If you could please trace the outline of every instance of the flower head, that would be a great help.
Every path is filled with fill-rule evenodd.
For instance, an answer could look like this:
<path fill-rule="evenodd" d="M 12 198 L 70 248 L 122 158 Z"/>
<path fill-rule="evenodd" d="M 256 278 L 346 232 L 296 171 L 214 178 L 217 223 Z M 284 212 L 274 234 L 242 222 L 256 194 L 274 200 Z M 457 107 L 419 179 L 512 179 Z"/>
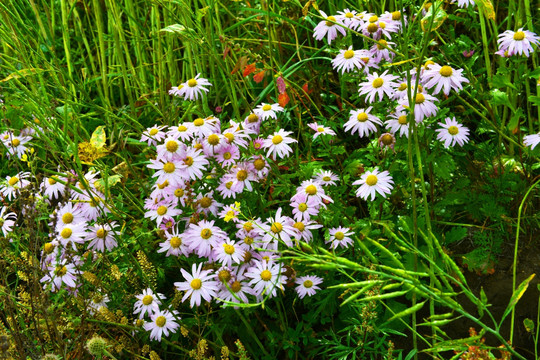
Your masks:
<path fill-rule="evenodd" d="M 451 146 L 455 146 L 456 143 L 461 146 L 468 141 L 469 129 L 458 123 L 455 118 L 446 118 L 444 123 L 438 123 L 443 129 L 437 129 L 437 139 L 444 142 L 445 149 Z"/>
<path fill-rule="evenodd" d="M 168 310 L 164 310 L 162 311 L 157 311 L 151 315 L 151 321 L 144 324 L 144 330 L 151 331 L 150 335 L 150 339 L 153 340 L 161 341 L 162 335 L 169 336 L 169 331 L 174 334 L 180 325 L 175 321 L 175 316 L 177 316 L 178 312 L 174 310 L 172 313 Z"/>
<path fill-rule="evenodd" d="M 281 158 L 287 157 L 293 150 L 288 144 L 294 143 L 298 141 L 289 137 L 292 132 L 288 132 L 283 129 L 278 130 L 280 131 L 274 133 L 273 135 L 269 135 L 264 141 L 264 147 L 268 149 L 267 156 L 275 156 Z"/>
<path fill-rule="evenodd" d="M 216 292 L 219 291 L 218 282 L 211 280 L 215 277 L 211 270 L 202 270 L 202 263 L 192 265 L 192 275 L 183 269 L 180 270 L 186 282 L 175 282 L 174 285 L 179 291 L 185 291 L 185 295 L 182 299 L 183 302 L 189 298 L 190 298 L 190 306 L 192 307 L 201 305 L 201 298 L 210 303 L 216 295 Z"/>
<path fill-rule="evenodd" d="M 539 45 L 540 41 L 540 37 L 534 33 L 530 31 L 521 29 L 515 32 L 511 30 L 508 30 L 498 36 L 499 38 L 497 41 L 499 45 L 499 52 L 504 54 L 507 50 L 510 57 L 516 54 L 521 55 L 523 54 L 528 57 L 530 52 L 531 54 L 534 50 L 531 44 Z"/>
<path fill-rule="evenodd" d="M 531 146 L 531 149 L 534 149 L 540 142 L 540 133 L 537 134 L 527 135 L 523 137 L 523 144 L 527 146 Z"/>
<path fill-rule="evenodd" d="M 317 290 L 321 290 L 317 285 L 321 284 L 323 280 L 322 278 L 316 276 L 308 275 L 309 276 L 304 276 L 296 278 L 295 282 L 298 286 L 295 289 L 298 294 L 300 299 L 304 298 L 306 295 L 311 296 L 315 294 Z"/>
<path fill-rule="evenodd" d="M 322 17 L 326 19 L 322 21 L 314 28 L 313 38 L 314 36 L 316 40 L 322 40 L 326 36 L 329 45 L 337 36 L 339 31 L 343 36 L 346 36 L 346 31 L 343 25 L 341 18 L 334 16 L 327 16 L 327 14 L 320 10 Z"/>
<path fill-rule="evenodd" d="M 441 66 L 438 64 L 432 64 L 430 68 L 422 73 L 422 81 L 425 87 L 429 89 L 435 87 L 433 94 L 438 94 L 442 88 L 444 95 L 449 95 L 451 88 L 457 92 L 459 92 L 462 88 L 462 83 L 469 83 L 469 80 L 462 75 L 463 69 L 454 69 L 447 65 Z"/>
<path fill-rule="evenodd" d="M 390 194 L 393 187 L 393 181 L 388 171 L 379 172 L 377 168 L 372 171 L 367 171 L 362 175 L 360 179 L 354 182 L 353 181 L 353 185 L 360 185 L 360 188 L 356 191 L 356 196 L 361 197 L 366 201 L 370 195 L 372 202 L 375 198 L 377 192 L 385 198 L 387 194 Z"/>

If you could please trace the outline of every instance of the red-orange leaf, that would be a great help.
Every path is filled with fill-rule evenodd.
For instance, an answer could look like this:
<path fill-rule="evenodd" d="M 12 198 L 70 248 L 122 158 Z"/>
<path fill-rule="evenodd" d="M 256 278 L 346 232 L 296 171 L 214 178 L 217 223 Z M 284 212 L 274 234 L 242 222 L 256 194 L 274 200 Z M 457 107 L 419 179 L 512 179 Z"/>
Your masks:
<path fill-rule="evenodd" d="M 312 93 L 313 90 L 308 89 L 308 83 L 305 83 L 302 88 L 308 95 Z"/>
<path fill-rule="evenodd" d="M 289 96 L 288 96 L 287 92 L 285 92 L 280 94 L 279 94 L 278 98 L 278 102 L 281 107 L 285 107 L 288 103 L 290 100 Z"/>
<path fill-rule="evenodd" d="M 256 71 L 256 64 L 254 63 L 250 64 L 249 64 L 244 68 L 243 72 L 243 76 L 245 77 Z"/>
<path fill-rule="evenodd" d="M 261 71 L 253 76 L 253 80 L 257 83 L 259 83 L 263 80 L 265 73 L 264 69 L 263 71 Z"/>

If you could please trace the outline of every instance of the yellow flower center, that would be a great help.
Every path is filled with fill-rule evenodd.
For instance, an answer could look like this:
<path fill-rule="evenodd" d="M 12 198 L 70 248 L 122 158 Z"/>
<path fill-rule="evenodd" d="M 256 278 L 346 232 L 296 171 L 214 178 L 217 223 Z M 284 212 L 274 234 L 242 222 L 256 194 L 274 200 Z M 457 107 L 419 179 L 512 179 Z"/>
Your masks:
<path fill-rule="evenodd" d="M 19 178 L 15 176 L 9 179 L 8 184 L 11 186 L 13 186 L 19 182 Z"/>
<path fill-rule="evenodd" d="M 149 131 L 149 135 L 154 136 L 159 132 L 159 130 L 155 128 L 154 128 Z"/>
<path fill-rule="evenodd" d="M 257 122 L 259 118 L 256 114 L 253 113 L 249 115 L 247 119 L 249 123 L 253 123 Z"/>
<path fill-rule="evenodd" d="M 197 290 L 201 288 L 202 286 L 202 281 L 199 279 L 193 279 L 190 284 L 191 288 L 195 290 Z"/>
<path fill-rule="evenodd" d="M 219 136 L 216 134 L 212 134 L 208 136 L 208 143 L 213 146 L 218 145 L 220 141 L 219 140 Z"/>
<path fill-rule="evenodd" d="M 278 135 L 275 135 L 272 139 L 273 144 L 276 145 L 280 144 L 283 140 L 282 136 Z"/>
<path fill-rule="evenodd" d="M 279 222 L 274 222 L 271 227 L 271 231 L 275 233 L 279 233 L 281 232 L 283 228 L 282 224 L 278 223 Z"/>
<path fill-rule="evenodd" d="M 444 65 L 446 66 L 441 67 L 440 72 L 439 70 L 440 75 L 445 76 L 443 77 L 448 77 L 452 76 L 453 72 L 452 68 L 450 66 Z"/>
<path fill-rule="evenodd" d="M 206 228 L 202 230 L 200 234 L 202 238 L 206 240 L 210 238 L 212 236 L 212 232 L 211 229 Z"/>
<path fill-rule="evenodd" d="M 157 214 L 160 216 L 162 216 L 166 214 L 167 212 L 167 207 L 162 205 L 163 206 L 159 206 L 157 210 Z"/>
<path fill-rule="evenodd" d="M 142 300 L 142 304 L 148 306 L 146 305 L 150 305 L 153 301 L 153 297 L 151 295 L 148 295 L 144 296 Z"/>
<path fill-rule="evenodd" d="M 259 158 L 255 160 L 253 164 L 256 170 L 261 170 L 265 167 L 266 163 L 264 159 Z"/>
<path fill-rule="evenodd" d="M 236 293 L 240 291 L 241 289 L 241 283 L 238 281 L 234 281 L 236 282 L 232 282 L 234 283 L 230 285 L 231 290 Z"/>
<path fill-rule="evenodd" d="M 232 186 L 233 182 L 231 181 L 230 181 L 226 183 L 225 186 L 226 188 L 230 190 Z"/>
<path fill-rule="evenodd" d="M 252 223 L 250 222 L 246 222 L 245 224 L 244 222 L 243 229 L 248 232 L 252 230 L 254 229 L 252 228 L 254 228 Z"/>
<path fill-rule="evenodd" d="M 223 157 L 225 160 L 229 160 L 232 156 L 230 152 L 225 152 L 223 155 Z"/>
<path fill-rule="evenodd" d="M 384 145 L 388 145 L 387 146 L 392 144 L 394 139 L 393 139 L 392 135 L 388 134 L 386 134 L 381 137 L 381 141 Z"/>
<path fill-rule="evenodd" d="M 294 222 L 296 223 L 292 226 L 297 229 L 301 232 L 303 232 L 305 228 L 305 225 L 301 222 Z"/>
<path fill-rule="evenodd" d="M 15 137 L 12 141 L 12 145 L 15 147 L 19 146 L 20 144 L 20 140 L 16 138 Z"/>
<path fill-rule="evenodd" d="M 324 176 L 322 179 L 327 182 L 331 180 L 331 177 L 329 176 Z"/>
<path fill-rule="evenodd" d="M 515 32 L 515 33 L 513 37 L 514 40 L 519 41 L 523 40 L 525 37 L 525 33 L 522 31 L 519 31 Z"/>
<path fill-rule="evenodd" d="M 345 15 L 346 18 L 350 19 L 354 18 L 354 14 L 350 12 L 347 12 Z"/>
<path fill-rule="evenodd" d="M 168 162 L 164 164 L 163 169 L 166 173 L 173 173 L 176 169 L 176 168 L 175 164 L 171 162 Z"/>
<path fill-rule="evenodd" d="M 300 203 L 298 206 L 298 210 L 302 212 L 306 211 L 307 209 L 307 204 L 305 203 Z"/>
<path fill-rule="evenodd" d="M 54 178 L 50 177 L 52 178 L 48 178 L 48 181 L 49 185 L 53 185 L 57 183 L 57 182 Z"/>
<path fill-rule="evenodd" d="M 200 143 L 196 143 L 192 146 L 197 150 L 199 150 L 203 149 L 203 145 Z"/>
<path fill-rule="evenodd" d="M 378 16 L 374 15 L 370 17 L 368 21 L 371 23 L 373 23 L 377 21 L 378 21 Z"/>
<path fill-rule="evenodd" d="M 368 32 L 371 33 L 375 33 L 378 29 L 379 28 L 377 24 L 373 23 L 370 23 L 367 27 Z"/>
<path fill-rule="evenodd" d="M 211 198 L 205 196 L 199 200 L 199 203 L 202 208 L 207 208 L 211 206 L 213 201 Z"/>
<path fill-rule="evenodd" d="M 166 144 L 166 148 L 169 152 L 173 153 L 177 151 L 179 146 L 178 142 L 173 140 L 169 140 Z"/>
<path fill-rule="evenodd" d="M 107 233 L 107 231 L 105 229 L 101 228 L 96 231 L 96 236 L 99 238 L 104 239 L 106 237 Z"/>
<path fill-rule="evenodd" d="M 344 234 L 343 232 L 339 231 L 335 233 L 334 236 L 337 240 L 343 240 L 345 235 Z"/>
<path fill-rule="evenodd" d="M 248 176 L 248 172 L 245 170 L 239 170 L 236 176 L 238 181 L 242 181 L 246 180 Z"/>
<path fill-rule="evenodd" d="M 178 132 L 184 132 L 188 130 L 188 128 L 187 127 L 183 125 L 179 125 L 177 129 Z"/>
<path fill-rule="evenodd" d="M 244 239 L 244 243 L 248 245 L 251 245 L 253 243 L 254 239 L 252 237 L 246 236 Z"/>
<path fill-rule="evenodd" d="M 307 194 L 311 195 L 315 195 L 317 193 L 317 189 L 315 185 L 310 185 L 308 186 L 307 186 L 305 190 Z"/>
<path fill-rule="evenodd" d="M 349 59 L 353 57 L 354 55 L 354 51 L 352 50 L 346 50 L 343 55 L 345 59 Z"/>
<path fill-rule="evenodd" d="M 232 277 L 230 271 L 229 271 L 225 269 L 218 272 L 218 279 L 222 282 L 228 282 L 231 278 Z"/>
<path fill-rule="evenodd" d="M 373 88 L 379 88 L 384 85 L 384 81 L 383 79 L 379 77 L 374 80 L 373 80 L 372 84 Z"/>
<path fill-rule="evenodd" d="M 429 69 L 429 66 L 435 64 L 433 61 L 429 60 L 424 64 L 424 68 L 427 69 Z"/>
<path fill-rule="evenodd" d="M 303 282 L 303 286 L 306 288 L 311 288 L 313 286 L 313 282 L 310 280 L 306 280 Z"/>
<path fill-rule="evenodd" d="M 264 281 L 269 281 L 271 279 L 272 275 L 270 271 L 268 270 L 263 270 L 260 275 L 261 279 Z"/>
<path fill-rule="evenodd" d="M 415 103 L 418 104 L 422 104 L 425 100 L 425 96 L 423 94 L 419 93 L 416 94 Z"/>
<path fill-rule="evenodd" d="M 51 243 L 46 243 L 44 246 L 44 252 L 47 254 L 51 254 L 54 250 L 54 245 Z"/>
<path fill-rule="evenodd" d="M 62 217 L 62 222 L 65 224 L 69 224 L 73 222 L 74 217 L 71 212 L 70 214 L 69 212 L 67 213 L 65 213 Z"/>
<path fill-rule="evenodd" d="M 223 244 L 224 250 L 226 254 L 231 255 L 235 253 L 235 249 L 233 245 L 227 244 Z"/>
<path fill-rule="evenodd" d="M 381 29 L 385 29 L 386 25 L 386 23 L 381 21 L 380 23 L 379 21 L 379 26 Z"/>
<path fill-rule="evenodd" d="M 61 277 L 67 274 L 67 267 L 65 266 L 56 266 L 55 271 L 54 270 L 55 275 L 56 275 Z"/>
<path fill-rule="evenodd" d="M 183 196 L 185 192 L 184 189 L 180 188 L 179 188 L 175 190 L 174 193 L 175 196 L 178 197 L 178 198 Z"/>
<path fill-rule="evenodd" d="M 68 228 L 64 228 L 61 232 L 61 234 L 59 234 L 63 237 L 62 238 L 66 239 L 70 238 L 72 234 L 72 230 Z"/>
<path fill-rule="evenodd" d="M 235 137 L 233 133 L 229 132 L 230 133 L 225 133 L 224 136 L 226 137 L 230 144 L 231 143 L 234 141 Z"/>
<path fill-rule="evenodd" d="M 182 242 L 181 238 L 175 236 L 170 239 L 170 245 L 171 247 L 176 249 L 180 247 L 182 243 Z"/>
<path fill-rule="evenodd" d="M 166 181 L 161 184 L 158 184 L 158 188 L 162 190 L 163 189 L 169 185 L 169 183 L 167 179 Z"/>
<path fill-rule="evenodd" d="M 166 323 L 166 318 L 164 316 L 160 316 L 156 318 L 155 323 L 158 327 L 164 327 Z"/>
<path fill-rule="evenodd" d="M 272 109 L 272 106 L 268 104 L 265 104 L 262 108 L 263 111 L 268 111 Z"/>
<path fill-rule="evenodd" d="M 190 166 L 194 163 L 194 161 L 192 157 L 188 156 L 189 157 L 186 157 L 183 161 L 185 165 Z"/>
<path fill-rule="evenodd" d="M 368 119 L 368 114 L 364 112 L 362 112 L 357 115 L 357 121 L 362 122 L 366 122 Z"/>
<path fill-rule="evenodd" d="M 392 12 L 392 20 L 396 21 L 401 19 L 401 12 L 399 11 L 394 11 L 396 12 Z"/>
<path fill-rule="evenodd" d="M 326 26 L 330 27 L 335 25 L 334 23 L 336 22 L 336 18 L 333 16 L 329 16 L 327 17 Z"/>
<path fill-rule="evenodd" d="M 189 79 L 187 83 L 189 87 L 193 87 L 197 86 L 197 80 L 193 79 Z"/>
<path fill-rule="evenodd" d="M 377 48 L 378 50 L 382 50 L 385 49 L 385 45 L 387 47 L 388 45 L 386 40 L 382 39 L 378 41 Z"/>
<path fill-rule="evenodd" d="M 448 128 L 448 132 L 452 135 L 454 136 L 458 134 L 459 131 L 457 127 L 455 126 L 451 126 Z"/>
<path fill-rule="evenodd" d="M 367 176 L 365 181 L 367 185 L 372 186 L 376 185 L 378 181 L 378 179 L 376 175 L 375 175 L 372 174 Z"/>
<path fill-rule="evenodd" d="M 404 125 L 407 124 L 407 115 L 402 115 L 398 117 L 398 122 L 400 125 Z"/>
<path fill-rule="evenodd" d="M 195 126 L 199 127 L 204 125 L 204 120 L 202 118 L 198 118 L 193 121 L 194 126 Z"/>

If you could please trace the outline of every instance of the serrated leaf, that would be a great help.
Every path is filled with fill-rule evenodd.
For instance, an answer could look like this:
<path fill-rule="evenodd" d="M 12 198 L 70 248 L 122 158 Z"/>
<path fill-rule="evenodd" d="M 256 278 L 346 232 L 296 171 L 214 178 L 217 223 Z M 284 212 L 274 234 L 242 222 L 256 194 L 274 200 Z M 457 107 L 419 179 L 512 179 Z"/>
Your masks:
<path fill-rule="evenodd" d="M 106 141 L 106 135 L 104 130 L 104 126 L 98 126 L 94 131 L 91 137 L 90 142 L 96 149 L 100 149 L 105 145 Z"/>
<path fill-rule="evenodd" d="M 516 111 L 510 102 L 510 101 L 507 93 L 503 92 L 498 89 L 493 89 L 490 93 L 492 97 L 490 101 L 491 104 L 495 106 L 499 105 L 503 105 L 507 106 L 514 111 Z"/>
<path fill-rule="evenodd" d="M 426 14 L 421 21 L 421 26 L 423 31 L 426 32 L 430 29 L 430 23 L 431 25 L 431 32 L 435 31 L 440 28 L 448 16 L 442 6 L 441 2 L 436 3 L 438 4 L 433 4 L 429 9 Z"/>
<path fill-rule="evenodd" d="M 450 244 L 461 240 L 467 235 L 468 231 L 465 227 L 453 227 L 449 232 L 445 233 L 445 242 L 446 244 Z"/>

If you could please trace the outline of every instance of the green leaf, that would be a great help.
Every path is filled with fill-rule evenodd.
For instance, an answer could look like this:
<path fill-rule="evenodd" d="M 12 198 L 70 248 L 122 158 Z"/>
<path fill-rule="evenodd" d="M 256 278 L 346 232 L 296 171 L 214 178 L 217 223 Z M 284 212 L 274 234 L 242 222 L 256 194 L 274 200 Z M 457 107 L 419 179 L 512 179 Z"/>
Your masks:
<path fill-rule="evenodd" d="M 463 227 L 453 227 L 449 232 L 445 233 L 445 242 L 446 244 L 450 244 L 455 242 L 460 241 L 466 236 L 468 232 L 467 228 Z"/>
<path fill-rule="evenodd" d="M 503 105 L 507 106 L 514 111 L 515 111 L 515 109 L 510 102 L 508 95 L 508 94 L 498 89 L 493 89 L 490 93 L 492 97 L 490 101 L 491 104 L 495 106 L 499 105 Z"/>
<path fill-rule="evenodd" d="M 514 292 L 506 309 L 503 315 L 501 320 L 501 324 L 502 324 L 504 320 L 516 305 L 527 289 L 529 285 L 529 284 L 535 276 L 534 272 L 533 274 L 523 281 Z"/>
<path fill-rule="evenodd" d="M 398 319 L 412 314 L 418 311 L 423 307 L 427 300 L 426 300 L 411 307 L 407 309 L 396 314 L 386 321 L 386 325 L 387 324 L 396 319 Z"/>
<path fill-rule="evenodd" d="M 528 333 L 533 333 L 535 326 L 535 324 L 533 320 L 526 318 L 523 322 L 525 328 Z"/>
<path fill-rule="evenodd" d="M 104 130 L 104 126 L 100 126 L 96 128 L 91 137 L 90 142 L 95 148 L 99 149 L 103 147 L 105 145 L 106 141 L 106 135 Z"/>
<path fill-rule="evenodd" d="M 432 21 L 431 32 L 435 31 L 440 28 L 448 16 L 442 6 L 442 2 L 437 2 L 436 4 L 432 4 L 428 11 L 424 17 L 421 21 L 421 26 L 423 31 L 426 32 L 430 29 L 430 25 Z"/>

